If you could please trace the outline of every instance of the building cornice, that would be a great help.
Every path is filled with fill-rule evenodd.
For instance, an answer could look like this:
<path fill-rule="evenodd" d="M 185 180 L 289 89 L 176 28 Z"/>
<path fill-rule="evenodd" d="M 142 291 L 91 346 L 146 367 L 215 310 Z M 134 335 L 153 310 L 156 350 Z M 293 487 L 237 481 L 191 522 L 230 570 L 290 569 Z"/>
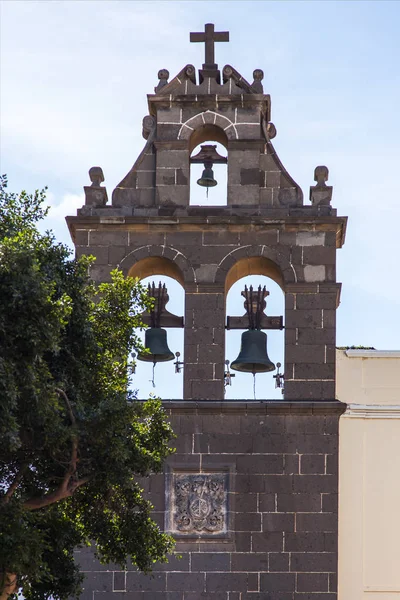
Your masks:
<path fill-rule="evenodd" d="M 350 358 L 389 358 L 393 359 L 400 358 L 400 350 L 383 350 L 351 349 L 346 349 L 345 352 L 346 356 Z"/>
<path fill-rule="evenodd" d="M 366 419 L 400 419 L 400 405 L 376 405 L 354 404 L 348 404 L 343 417 Z"/>

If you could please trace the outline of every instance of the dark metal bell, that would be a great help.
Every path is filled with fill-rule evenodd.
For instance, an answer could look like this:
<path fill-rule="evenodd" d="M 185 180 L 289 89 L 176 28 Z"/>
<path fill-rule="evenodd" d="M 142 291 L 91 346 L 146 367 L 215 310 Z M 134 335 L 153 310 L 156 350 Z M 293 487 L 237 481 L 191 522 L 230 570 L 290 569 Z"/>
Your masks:
<path fill-rule="evenodd" d="M 138 353 L 138 360 L 155 363 L 173 360 L 175 356 L 168 347 L 167 342 L 167 333 L 164 329 L 154 327 L 145 330 L 145 341 L 144 343 L 145 347 L 149 349 L 150 353 L 148 354 Z"/>
<path fill-rule="evenodd" d="M 205 166 L 205 168 L 203 171 L 202 176 L 201 178 L 197 180 L 197 184 L 200 186 L 208 188 L 213 187 L 217 185 L 217 181 L 214 178 L 214 174 L 212 169 L 211 166 Z"/>
<path fill-rule="evenodd" d="M 254 329 L 243 332 L 241 340 L 241 348 L 237 359 L 231 363 L 231 368 L 237 371 L 255 373 L 269 372 L 275 370 L 275 365 L 270 360 L 267 353 L 267 336 L 264 332 Z"/>

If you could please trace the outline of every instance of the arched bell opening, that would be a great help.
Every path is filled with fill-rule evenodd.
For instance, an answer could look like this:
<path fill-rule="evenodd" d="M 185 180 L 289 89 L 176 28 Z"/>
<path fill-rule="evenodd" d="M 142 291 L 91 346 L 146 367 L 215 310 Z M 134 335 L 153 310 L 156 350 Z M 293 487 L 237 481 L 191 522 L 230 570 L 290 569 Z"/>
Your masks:
<path fill-rule="evenodd" d="M 279 266 L 275 262 L 268 258 L 263 256 L 249 256 L 251 257 L 240 258 L 229 270 L 225 279 L 225 293 L 228 294 L 231 288 L 238 280 L 251 275 L 256 275 L 265 276 L 269 278 L 283 290 L 284 288 L 284 280 L 282 272 Z"/>
<path fill-rule="evenodd" d="M 132 386 L 137 392 L 137 398 L 146 399 L 151 394 L 167 399 L 183 399 L 183 372 L 176 373 L 176 361 L 183 362 L 184 338 L 183 319 L 185 298 L 183 284 L 183 275 L 177 265 L 170 260 L 162 257 L 148 257 L 135 264 L 129 271 L 130 276 L 139 277 L 143 286 L 154 290 L 156 300 L 153 312 L 143 314 L 143 320 L 148 327 L 137 331 L 139 337 L 145 346 L 146 341 L 150 348 L 149 353 L 136 356 L 136 368 Z M 152 354 L 150 350 L 154 350 L 158 354 Z M 156 309 L 161 306 L 161 310 Z"/>
<path fill-rule="evenodd" d="M 227 137 L 223 130 L 213 125 L 204 125 L 193 132 L 189 143 L 190 157 L 190 205 L 223 206 L 227 206 Z"/>
<path fill-rule="evenodd" d="M 276 386 L 278 369 L 277 364 L 282 363 L 279 372 L 283 373 L 284 357 L 284 333 L 281 328 L 283 321 L 281 317 L 284 313 L 284 295 L 280 286 L 275 280 L 265 275 L 244 275 L 230 283 L 226 299 L 226 311 L 228 327 L 233 327 L 226 330 L 226 360 L 230 360 L 228 368 L 231 378 L 226 378 L 225 399 L 282 399 L 282 388 Z M 253 311 L 251 317 L 251 324 L 245 304 L 249 299 L 253 304 Z M 261 323 L 257 322 L 256 312 L 257 306 L 261 306 L 263 315 L 261 319 Z M 253 370 L 257 373 L 254 379 Z M 265 325 L 272 328 L 264 329 Z M 259 330 L 258 325 L 262 326 Z"/>
<path fill-rule="evenodd" d="M 165 276 L 174 280 L 184 287 L 184 276 L 181 270 L 175 262 L 164 257 L 158 256 L 150 256 L 135 263 L 128 271 L 128 275 L 132 277 L 137 277 L 141 280 L 153 276 Z"/>

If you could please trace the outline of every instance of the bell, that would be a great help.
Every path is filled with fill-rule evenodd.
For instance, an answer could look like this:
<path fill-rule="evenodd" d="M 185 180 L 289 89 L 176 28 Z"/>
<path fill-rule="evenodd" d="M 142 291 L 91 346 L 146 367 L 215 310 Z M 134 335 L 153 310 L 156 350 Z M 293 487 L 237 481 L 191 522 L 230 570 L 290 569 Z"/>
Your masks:
<path fill-rule="evenodd" d="M 275 370 L 275 365 L 270 360 L 267 353 L 267 335 L 259 330 L 253 329 L 245 331 L 242 335 L 240 352 L 236 360 L 231 363 L 231 368 L 237 371 L 255 373 L 269 372 Z"/>
<path fill-rule="evenodd" d="M 205 165 L 205 169 L 203 171 L 202 176 L 201 178 L 197 180 L 197 184 L 200 186 L 208 188 L 213 187 L 217 185 L 217 181 L 214 178 L 214 174 L 212 169 L 211 166 Z"/>
<path fill-rule="evenodd" d="M 138 360 L 155 363 L 173 360 L 175 356 L 168 347 L 167 342 L 167 333 L 164 329 L 153 327 L 145 330 L 145 340 L 144 344 L 147 349 L 151 352 L 146 354 L 140 353 L 137 355 Z"/>

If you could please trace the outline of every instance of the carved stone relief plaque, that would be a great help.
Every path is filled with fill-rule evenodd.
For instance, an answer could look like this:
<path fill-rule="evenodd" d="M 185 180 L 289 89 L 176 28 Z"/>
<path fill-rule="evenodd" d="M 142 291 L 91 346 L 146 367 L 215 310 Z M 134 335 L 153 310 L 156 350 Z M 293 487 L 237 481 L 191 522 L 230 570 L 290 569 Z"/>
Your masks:
<path fill-rule="evenodd" d="M 169 529 L 177 534 L 192 536 L 213 536 L 227 533 L 227 518 L 228 514 L 227 503 L 228 473 L 210 473 L 194 474 L 173 472 L 170 480 L 169 499 Z"/>

